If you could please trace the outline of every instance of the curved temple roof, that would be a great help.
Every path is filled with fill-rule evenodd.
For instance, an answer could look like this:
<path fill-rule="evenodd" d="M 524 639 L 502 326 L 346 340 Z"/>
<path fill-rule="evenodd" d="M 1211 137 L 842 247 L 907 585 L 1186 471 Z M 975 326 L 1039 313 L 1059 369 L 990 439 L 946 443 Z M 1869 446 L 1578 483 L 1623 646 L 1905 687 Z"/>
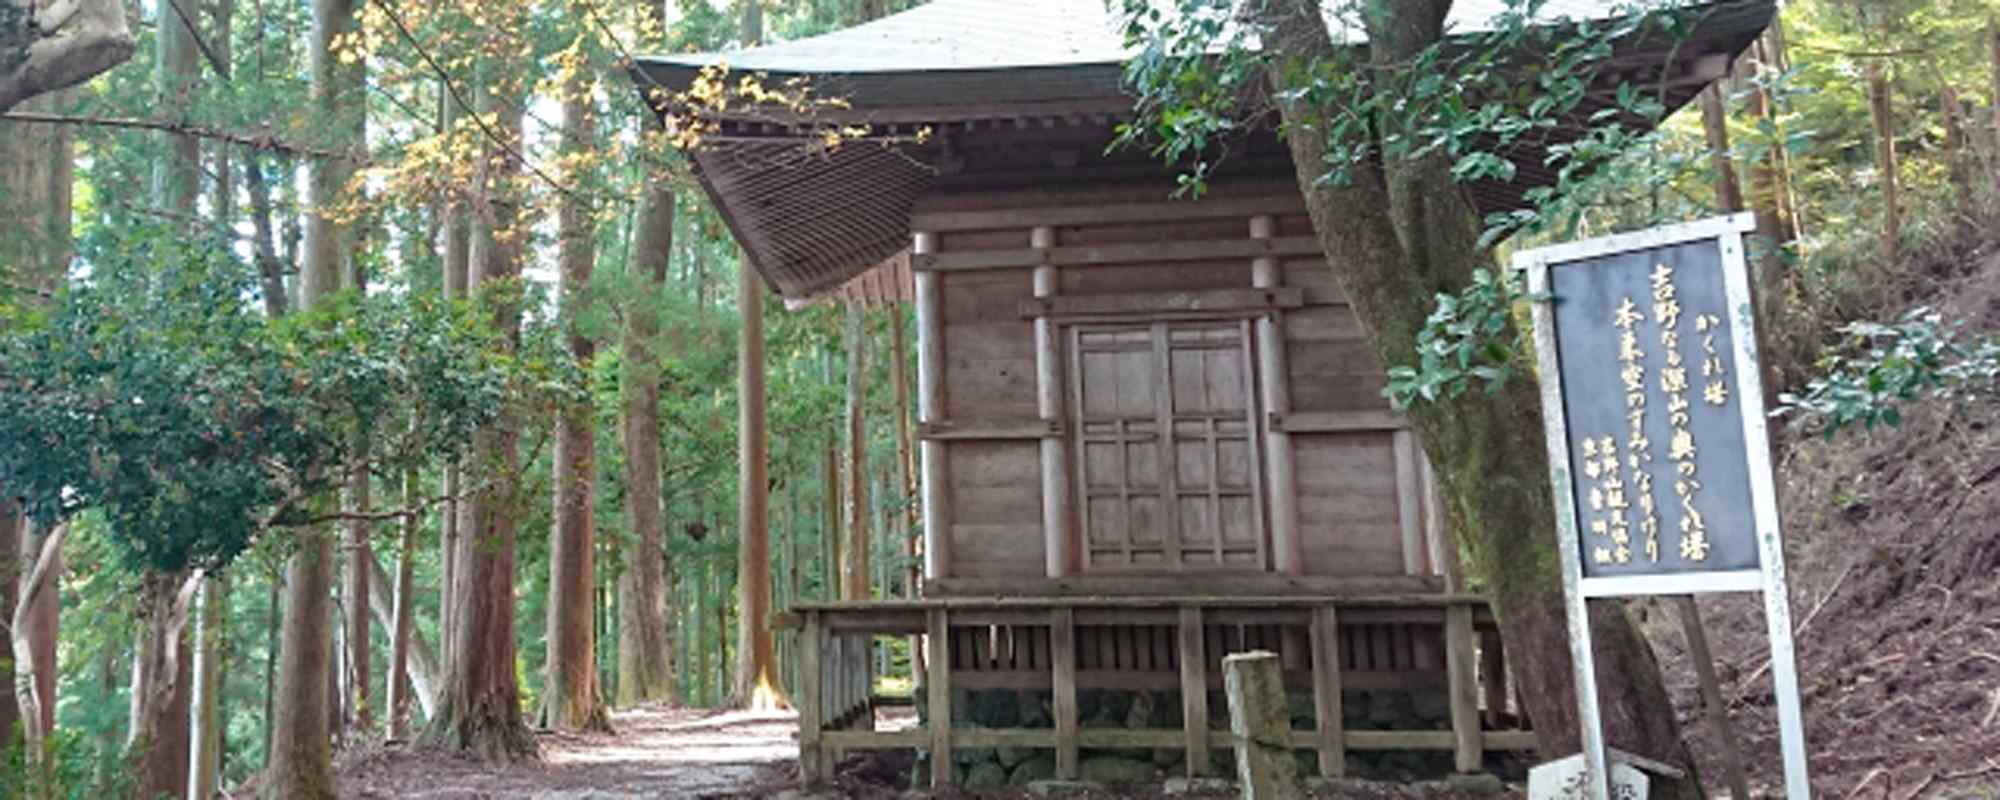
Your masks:
<path fill-rule="evenodd" d="M 766 72 L 775 78 L 807 77 L 816 96 L 843 98 L 848 108 L 820 112 L 823 119 L 871 124 L 878 131 L 912 133 L 920 124 L 944 132 L 994 127 L 1000 122 L 1108 126 L 1108 120 L 1128 116 L 1132 100 L 1121 90 L 1122 62 L 1127 54 L 1117 14 L 1102 0 L 935 0 L 912 10 L 824 35 L 734 52 L 641 57 L 633 73 L 640 86 L 689 87 L 704 67 L 723 63 L 732 71 Z M 785 118 L 747 116 L 725 120 L 722 133 L 690 154 L 704 183 L 755 266 L 782 295 L 796 299 L 827 291 L 908 247 L 910 210 L 938 175 L 936 169 L 904 145 L 851 142 L 829 150 L 811 147 Z M 1769 24 L 1774 0 L 1717 0 L 1704 4 L 1692 41 L 1653 52 L 1641 45 L 1630 62 L 1663 87 L 1670 109 L 1687 103 Z M 1543 147 L 1512 155 L 1522 172 L 1513 185 L 1474 187 L 1475 200 L 1486 213 L 1519 207 L 1524 189 L 1550 180 Z M 1506 5 L 1505 0 L 1458 0 L 1448 26 L 1453 33 L 1475 31 Z M 1609 0 L 1547 0 L 1541 12 L 1544 17 L 1600 18 L 1626 3 Z"/>

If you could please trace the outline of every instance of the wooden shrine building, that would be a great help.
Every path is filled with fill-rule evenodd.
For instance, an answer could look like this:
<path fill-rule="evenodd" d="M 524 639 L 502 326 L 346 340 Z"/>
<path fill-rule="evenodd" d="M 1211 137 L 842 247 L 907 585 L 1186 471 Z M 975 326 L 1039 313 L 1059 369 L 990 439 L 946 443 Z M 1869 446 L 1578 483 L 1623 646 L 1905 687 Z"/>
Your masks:
<path fill-rule="evenodd" d="M 1459 587 L 1430 469 L 1414 434 L 1383 397 L 1384 371 L 1315 241 L 1286 148 L 1268 131 L 1243 137 L 1201 200 L 1171 199 L 1175 172 L 1139 147 L 1105 152 L 1133 100 L 1121 90 L 1122 35 L 1101 0 L 934 0 L 913 10 L 826 35 L 730 53 L 642 59 L 639 83 L 685 89 L 707 65 L 810 81 L 817 94 L 846 100 L 807 119 L 748 106 L 726 114 L 691 157 L 710 196 L 762 277 L 788 299 L 829 293 L 878 265 L 911 282 L 918 330 L 924 582 L 921 599 L 796 605 L 786 616 L 801 629 L 800 744 L 807 781 L 825 778 L 838 751 L 906 746 L 926 751 L 932 782 L 1050 777 L 1128 778 L 1138 751 L 1155 767 L 1206 775 L 1230 742 L 1219 700 L 1221 656 L 1244 648 L 1278 651 L 1296 699 L 1294 740 L 1325 775 L 1418 769 L 1377 754 L 1434 752 L 1442 770 L 1478 771 L 1488 752 L 1533 747 L 1507 697 L 1504 661 L 1486 602 Z M 1702 8 L 1692 40 L 1654 51 L 1635 43 L 1613 59 L 1621 78 L 1659 89 L 1671 108 L 1685 104 L 1761 32 L 1773 13 L 1770 0 L 1729 0 Z M 872 636 L 926 634 L 925 725 L 912 731 L 874 732 L 867 643 Z M 1540 145 L 1517 151 L 1518 181 L 1472 188 L 1483 212 L 1518 208 L 1523 189 L 1551 180 Z M 868 125 L 873 138 L 817 147 L 811 124 Z M 1492 14 L 1497 0 L 1460 0 L 1461 31 Z M 1550 10 L 1590 14 L 1599 2 L 1555 0 Z M 1005 764 L 1004 750 L 1035 754 Z"/>

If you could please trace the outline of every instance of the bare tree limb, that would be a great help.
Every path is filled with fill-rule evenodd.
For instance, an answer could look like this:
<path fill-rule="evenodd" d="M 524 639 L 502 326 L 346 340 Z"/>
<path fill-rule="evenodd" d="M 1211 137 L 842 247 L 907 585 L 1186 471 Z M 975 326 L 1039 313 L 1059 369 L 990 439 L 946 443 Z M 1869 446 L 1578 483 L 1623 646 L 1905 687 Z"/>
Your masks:
<path fill-rule="evenodd" d="M 223 131 L 164 120 L 80 116 L 48 113 L 8 111 L 0 114 L 0 119 L 35 123 L 75 125 L 158 131 L 226 142 L 255 149 L 325 157 L 332 156 L 331 151 L 290 143 L 268 134 L 254 135 Z"/>

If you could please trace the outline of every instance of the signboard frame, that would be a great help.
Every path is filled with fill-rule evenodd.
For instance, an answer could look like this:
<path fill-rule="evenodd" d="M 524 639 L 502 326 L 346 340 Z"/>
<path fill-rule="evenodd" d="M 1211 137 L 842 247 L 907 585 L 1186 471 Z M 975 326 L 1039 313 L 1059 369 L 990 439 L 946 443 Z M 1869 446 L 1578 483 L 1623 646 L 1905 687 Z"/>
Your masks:
<path fill-rule="evenodd" d="M 1535 343 L 1562 568 L 1568 627 L 1584 754 L 1590 773 L 1591 798 L 1608 800 L 1608 774 L 1587 610 L 1589 598 L 1754 590 L 1762 594 L 1769 638 L 1787 798 L 1801 800 L 1810 797 L 1789 600 L 1757 342 L 1755 310 L 1747 261 L 1745 235 L 1755 230 L 1754 216 L 1744 213 L 1522 251 L 1514 256 L 1513 268 L 1526 274 L 1528 292 L 1546 297 L 1532 304 Z M 1693 571 L 1664 574 L 1585 577 L 1561 365 L 1554 299 L 1549 297 L 1552 269 L 1590 269 L 1592 260 L 1713 240 L 1719 250 L 1738 401 L 1750 479 L 1753 533 L 1758 543 L 1759 567 L 1753 570 Z"/>

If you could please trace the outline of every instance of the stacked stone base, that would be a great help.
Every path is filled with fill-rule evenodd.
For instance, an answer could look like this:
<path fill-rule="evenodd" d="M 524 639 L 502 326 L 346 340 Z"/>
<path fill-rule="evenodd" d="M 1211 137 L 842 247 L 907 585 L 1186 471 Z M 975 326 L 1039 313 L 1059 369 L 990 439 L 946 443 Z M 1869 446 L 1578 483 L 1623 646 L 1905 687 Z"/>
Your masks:
<path fill-rule="evenodd" d="M 1343 724 L 1347 730 L 1414 731 L 1450 729 L 1449 701 L 1442 689 L 1430 691 L 1343 691 Z M 1108 728 L 1181 730 L 1183 718 L 1179 692 L 1139 690 L 1079 690 L 1079 726 L 1084 729 Z M 1055 779 L 1055 756 L 1052 748 L 1001 747 L 997 748 L 953 748 L 954 773 L 963 789 L 982 791 Z M 1050 691 L 997 690 L 953 690 L 953 729 L 1053 728 Z M 1186 773 L 1183 749 L 1085 748 L 1079 754 L 1080 779 L 1106 785 L 1155 782 Z M 1444 778 L 1454 770 L 1450 751 L 1348 751 L 1346 763 L 1350 777 L 1402 782 Z M 1288 692 L 1288 708 L 1295 731 L 1316 728 L 1315 705 L 1310 691 Z M 1234 755 L 1228 748 L 1213 748 L 1209 775 L 1234 775 Z M 1228 712 L 1221 692 L 1209 693 L 1210 724 L 1219 730 L 1227 727 Z M 929 785 L 929 753 L 919 750 L 912 785 Z M 1300 774 L 1318 774 L 1316 752 L 1299 750 Z M 928 721 L 922 692 L 918 692 L 918 719 Z"/>

